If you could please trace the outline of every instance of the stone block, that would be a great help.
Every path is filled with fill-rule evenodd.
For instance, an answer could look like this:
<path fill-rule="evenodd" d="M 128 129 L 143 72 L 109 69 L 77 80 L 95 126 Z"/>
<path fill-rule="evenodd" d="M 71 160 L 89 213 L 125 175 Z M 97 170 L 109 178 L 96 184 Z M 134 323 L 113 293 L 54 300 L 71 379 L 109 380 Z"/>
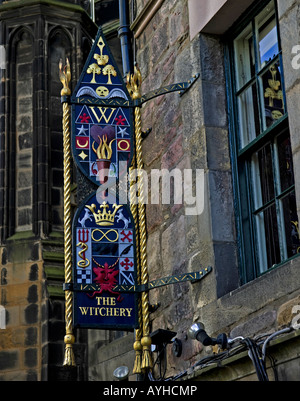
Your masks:
<path fill-rule="evenodd" d="M 26 171 L 18 171 L 18 177 L 17 175 L 18 183 L 18 188 L 24 188 L 28 187 L 32 185 L 32 171 L 30 170 Z"/>
<path fill-rule="evenodd" d="M 174 267 L 180 265 L 185 261 L 186 257 L 186 250 L 185 227 L 185 221 L 184 216 L 180 216 L 177 220 L 172 223 L 162 234 L 162 257 L 164 273 L 166 275 L 172 275 Z"/>
<path fill-rule="evenodd" d="M 182 157 L 184 153 L 183 150 L 183 145 L 182 143 L 183 139 L 181 134 L 178 138 L 176 138 L 172 144 L 170 144 L 166 152 L 162 157 L 162 161 L 161 165 L 162 169 L 166 169 L 170 170 L 175 167 Z"/>
<path fill-rule="evenodd" d="M 228 134 L 228 130 L 226 129 L 210 127 L 205 128 L 206 139 L 207 155 L 207 160 L 208 168 L 214 170 L 230 171 L 231 167 L 229 147 Z"/>
<path fill-rule="evenodd" d="M 7 269 L 3 267 L 1 270 L 1 279 L 0 283 L 2 286 L 7 285 Z"/>
<path fill-rule="evenodd" d="M 152 56 L 152 60 L 150 60 L 151 66 L 155 66 L 164 52 L 168 49 L 169 45 L 169 30 L 168 23 L 162 23 L 156 30 L 152 38 L 151 43 L 152 53 L 151 51 Z"/>
<path fill-rule="evenodd" d="M 6 345 L 6 349 L 13 348 L 17 348 L 24 347 L 25 343 L 25 332 L 23 327 L 14 327 L 13 329 L 12 327 L 10 340 Z"/>
<path fill-rule="evenodd" d="M 29 370 L 28 372 L 27 370 L 26 381 L 38 381 L 38 375 L 37 371 L 33 370 Z"/>
<path fill-rule="evenodd" d="M 213 240 L 218 241 L 232 242 L 234 239 L 234 228 L 233 224 L 234 218 L 234 213 L 233 200 L 231 195 L 232 193 L 232 178 L 230 172 L 219 172 L 211 171 L 209 174 L 209 182 L 210 202 L 212 225 L 212 236 Z"/>
<path fill-rule="evenodd" d="M 217 280 L 217 294 L 218 298 L 238 288 L 239 284 L 239 272 L 237 262 L 236 247 L 236 243 L 214 243 L 215 267 L 215 272 Z"/>
<path fill-rule="evenodd" d="M 230 333 L 230 339 L 238 336 L 249 337 L 260 334 L 268 333 L 274 330 L 274 325 L 276 321 L 276 311 L 272 310 L 271 311 L 267 311 L 250 319 L 246 322 L 236 326 Z"/>
<path fill-rule="evenodd" d="M 17 194 L 17 206 L 19 207 L 30 206 L 32 201 L 32 192 L 30 188 L 26 189 L 23 189 L 18 191 Z"/>
<path fill-rule="evenodd" d="M 214 83 L 219 83 L 224 85 L 225 81 L 224 65 L 222 61 L 224 58 L 224 50 L 223 46 L 220 42 L 219 37 L 209 35 L 201 33 L 200 38 L 200 45 L 201 67 L 201 79 Z"/>
<path fill-rule="evenodd" d="M 27 208 L 25 209 L 19 209 L 17 212 L 17 223 L 18 227 L 24 226 L 28 226 L 28 229 L 31 225 L 32 221 L 32 209 Z"/>
<path fill-rule="evenodd" d="M 0 371 L 10 370 L 15 369 L 18 367 L 20 359 L 19 350 L 12 350 L 8 351 L 0 351 Z"/>
<path fill-rule="evenodd" d="M 30 368 L 36 367 L 38 362 L 37 357 L 38 359 L 38 352 L 37 348 L 26 348 L 24 354 L 24 363 L 25 367 Z"/>
<path fill-rule="evenodd" d="M 298 133 L 298 124 L 297 111 L 299 110 L 300 104 L 300 85 L 298 82 L 295 86 L 286 92 L 287 104 L 288 109 L 289 113 L 289 124 L 291 140 L 291 144 L 293 153 L 294 153 L 300 150 L 300 141 Z"/>
<path fill-rule="evenodd" d="M 22 304 L 27 298 L 28 289 L 28 285 L 27 283 L 23 283 L 23 284 L 10 285 L 8 286 L 7 297 L 7 302 L 8 306 L 10 306 L 18 304 Z"/>
<path fill-rule="evenodd" d="M 296 54 L 292 54 L 292 49 L 295 45 L 299 45 L 299 7 L 295 6 L 285 13 L 280 20 L 280 33 L 282 49 L 282 53 L 284 70 L 284 81 L 286 91 L 293 87 L 298 77 L 298 70 L 293 69 L 292 61 Z"/>
<path fill-rule="evenodd" d="M 34 281 L 38 280 L 38 275 L 39 271 L 38 266 L 37 264 L 33 264 L 30 268 L 29 277 L 28 276 L 29 281 Z"/>
<path fill-rule="evenodd" d="M 203 104 L 204 120 L 204 124 L 207 126 L 224 128 L 225 130 L 228 126 L 227 115 L 226 90 L 225 85 L 217 84 L 205 81 L 202 81 L 202 95 L 204 100 Z"/>
<path fill-rule="evenodd" d="M 180 106 L 182 115 L 183 127 L 183 132 L 184 140 L 190 141 L 190 138 L 198 132 L 200 127 L 204 125 L 204 107 L 203 103 L 201 99 L 202 93 L 202 88 L 199 83 L 199 79 L 188 92 L 188 94 L 184 95 L 181 99 L 181 104 Z"/>
<path fill-rule="evenodd" d="M 27 97 L 32 95 L 32 80 L 30 79 L 26 79 L 28 80 L 20 81 L 18 83 L 18 95 L 21 96 Z"/>
<path fill-rule="evenodd" d="M 30 116 L 20 116 L 20 117 L 17 122 L 17 127 L 18 133 L 24 133 L 32 130 L 32 117 Z"/>
<path fill-rule="evenodd" d="M 31 304 L 24 308 L 24 323 L 27 324 L 34 324 L 38 322 L 39 310 L 39 308 L 37 304 Z"/>
<path fill-rule="evenodd" d="M 27 132 L 23 134 L 20 134 L 18 140 L 19 138 L 19 148 L 21 152 L 24 149 L 32 148 L 33 140 L 33 136 L 32 132 Z"/>
<path fill-rule="evenodd" d="M 171 46 L 174 45 L 178 46 L 187 37 L 188 33 L 188 14 L 184 9 L 180 3 L 175 9 L 173 9 L 171 14 L 169 18 L 169 43 Z"/>
<path fill-rule="evenodd" d="M 32 112 L 32 98 L 30 97 L 20 97 L 22 98 L 18 98 L 17 103 L 18 101 L 18 112 L 21 114 L 25 114 L 29 112 Z"/>
<path fill-rule="evenodd" d="M 159 231 L 155 231 L 148 236 L 147 243 L 147 263 L 148 267 L 149 277 L 150 280 L 154 280 L 158 278 L 160 278 L 159 275 L 162 267 L 161 256 L 161 252 L 160 235 Z"/>
<path fill-rule="evenodd" d="M 20 321 L 20 313 L 19 306 L 7 306 L 6 309 L 6 328 L 15 327 L 19 325 Z"/>
<path fill-rule="evenodd" d="M 279 307 L 277 314 L 277 322 L 279 327 L 287 326 L 291 326 L 293 319 L 296 319 L 300 312 L 300 295 L 298 295 L 298 296 L 287 302 L 286 302 Z"/>
<path fill-rule="evenodd" d="M 32 285 L 28 288 L 28 292 L 27 301 L 30 303 L 36 303 L 38 300 L 38 289 L 37 285 Z"/>
<path fill-rule="evenodd" d="M 25 345 L 28 346 L 32 346 L 37 345 L 38 335 L 38 331 L 36 327 L 30 327 L 26 329 L 25 336 Z"/>
<path fill-rule="evenodd" d="M 277 1 L 278 9 L 278 14 L 280 19 L 286 12 L 289 12 L 289 10 L 297 5 L 297 3 L 300 3 L 296 0 L 279 0 Z"/>
<path fill-rule="evenodd" d="M 146 209 L 147 221 L 146 220 L 147 226 L 147 232 L 150 233 L 154 231 L 163 221 L 163 217 L 162 210 L 160 205 L 150 204 L 150 203 L 146 205 Z"/>
<path fill-rule="evenodd" d="M 32 157 L 31 153 L 27 152 L 21 152 L 23 153 L 18 153 L 16 159 L 16 163 L 17 167 L 21 170 L 26 169 L 30 169 L 32 166 Z"/>

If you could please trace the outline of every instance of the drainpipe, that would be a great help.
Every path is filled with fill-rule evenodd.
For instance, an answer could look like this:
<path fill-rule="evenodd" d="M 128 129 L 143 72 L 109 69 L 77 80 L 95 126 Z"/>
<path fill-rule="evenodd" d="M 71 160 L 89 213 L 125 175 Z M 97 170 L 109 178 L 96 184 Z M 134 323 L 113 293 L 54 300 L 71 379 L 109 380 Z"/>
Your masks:
<path fill-rule="evenodd" d="M 119 0 L 119 15 L 120 25 L 118 31 L 118 35 L 120 39 L 121 45 L 122 60 L 124 77 L 125 79 L 128 73 L 133 73 L 132 49 L 131 42 L 131 32 L 129 28 L 129 15 L 128 0 Z"/>

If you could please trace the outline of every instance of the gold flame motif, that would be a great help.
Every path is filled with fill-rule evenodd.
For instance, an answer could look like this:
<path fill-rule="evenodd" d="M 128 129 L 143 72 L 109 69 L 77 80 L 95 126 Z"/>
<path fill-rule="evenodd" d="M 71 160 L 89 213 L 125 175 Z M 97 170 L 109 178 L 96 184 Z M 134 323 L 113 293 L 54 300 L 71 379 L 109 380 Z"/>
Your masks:
<path fill-rule="evenodd" d="M 115 140 L 114 138 L 108 145 L 107 142 L 107 135 L 104 135 L 103 138 L 103 142 L 99 135 L 98 137 L 99 139 L 99 145 L 97 149 L 95 149 L 95 142 L 93 142 L 92 147 L 93 150 L 97 156 L 98 159 L 109 160 L 111 159 L 112 155 L 112 144 Z"/>

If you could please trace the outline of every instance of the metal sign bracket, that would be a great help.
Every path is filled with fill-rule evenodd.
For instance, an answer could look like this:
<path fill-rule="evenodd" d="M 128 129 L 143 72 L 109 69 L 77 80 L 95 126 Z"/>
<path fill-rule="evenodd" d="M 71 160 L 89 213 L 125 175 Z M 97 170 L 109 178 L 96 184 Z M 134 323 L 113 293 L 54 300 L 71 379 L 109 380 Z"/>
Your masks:
<path fill-rule="evenodd" d="M 76 97 L 73 96 L 71 99 L 71 104 L 85 105 L 94 106 L 119 107 L 125 107 L 130 108 L 141 107 L 143 104 L 152 99 L 159 96 L 174 92 L 179 92 L 179 95 L 182 96 L 189 90 L 199 77 L 201 75 L 197 72 L 190 80 L 186 82 L 178 83 L 159 88 L 148 93 L 137 99 L 131 100 L 118 99 L 114 98 L 110 99 L 104 99 L 84 96 Z M 66 101 L 63 98 L 62 101 Z"/>
<path fill-rule="evenodd" d="M 197 272 L 185 273 L 177 275 L 170 276 L 163 278 L 151 281 L 145 284 L 139 285 L 118 285 L 112 288 L 112 291 L 116 292 L 125 293 L 139 293 L 146 292 L 153 289 L 171 284 L 176 284 L 185 282 L 189 281 L 193 283 L 199 281 L 207 275 L 212 271 L 212 267 L 207 267 Z M 63 290 L 75 291 L 92 292 L 97 291 L 101 291 L 101 286 L 94 284 L 80 284 L 64 283 Z"/>

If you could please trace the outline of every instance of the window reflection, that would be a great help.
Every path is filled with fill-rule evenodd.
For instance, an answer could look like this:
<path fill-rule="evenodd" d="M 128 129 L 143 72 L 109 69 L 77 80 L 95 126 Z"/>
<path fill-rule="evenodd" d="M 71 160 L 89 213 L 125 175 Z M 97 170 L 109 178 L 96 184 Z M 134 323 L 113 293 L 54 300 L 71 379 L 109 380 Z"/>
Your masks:
<path fill-rule="evenodd" d="M 259 46 L 259 58 L 261 69 L 270 61 L 275 57 L 276 57 L 279 51 L 278 43 L 277 30 L 276 24 L 275 15 L 274 15 L 259 27 L 259 33 L 258 38 L 259 42 L 258 46 Z"/>
<path fill-rule="evenodd" d="M 282 85 L 280 67 L 279 62 L 276 62 L 263 74 L 261 79 L 262 81 L 263 91 L 264 105 L 265 129 L 269 127 L 281 118 L 282 118 L 285 112 L 284 109 L 284 103 Z"/>

